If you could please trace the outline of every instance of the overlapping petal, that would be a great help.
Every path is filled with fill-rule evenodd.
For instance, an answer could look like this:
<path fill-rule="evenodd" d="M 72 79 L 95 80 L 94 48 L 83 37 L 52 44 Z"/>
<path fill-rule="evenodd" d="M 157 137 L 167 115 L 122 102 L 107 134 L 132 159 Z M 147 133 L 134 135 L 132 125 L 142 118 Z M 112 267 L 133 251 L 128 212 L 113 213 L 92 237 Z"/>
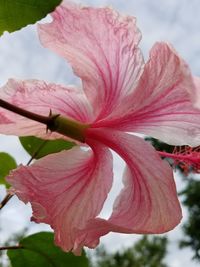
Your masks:
<path fill-rule="evenodd" d="M 141 53 L 137 46 L 140 39 L 140 34 L 135 24 L 135 18 L 131 17 L 122 17 L 116 12 L 109 8 L 101 8 L 83 7 L 64 1 L 62 5 L 58 7 L 53 14 L 53 22 L 39 26 L 39 33 L 42 44 L 47 47 L 53 50 L 69 61 L 75 72 L 82 80 L 84 89 L 94 108 L 95 115 L 98 115 L 98 119 L 104 118 L 114 110 L 120 103 L 122 96 L 125 95 L 136 86 L 142 70 L 143 60 Z"/>
<path fill-rule="evenodd" d="M 197 146 L 200 142 L 200 110 L 194 107 L 194 100 L 197 93 L 194 83 L 189 70 L 186 64 L 176 53 L 171 47 L 164 43 L 158 43 L 151 49 L 150 58 L 146 64 L 142 75 L 136 90 L 124 100 L 124 105 L 121 105 L 121 109 L 116 110 L 116 114 L 108 119 L 97 123 L 94 127 L 110 127 L 126 131 L 132 131 L 145 134 L 159 139 L 167 143 L 174 145 L 186 145 Z"/>
<path fill-rule="evenodd" d="M 124 176 L 124 187 L 115 202 L 113 212 L 108 221 L 100 219 L 91 220 L 88 226 L 88 232 L 84 231 L 80 232 L 79 238 L 76 242 L 81 244 L 82 240 L 90 247 L 98 243 L 99 236 L 106 234 L 110 231 L 128 233 L 162 233 L 172 229 L 181 221 L 181 210 L 176 191 L 172 170 L 167 162 L 161 160 L 159 156 L 151 146 L 139 137 L 119 132 L 106 129 L 90 129 L 88 132 L 88 137 L 100 141 L 114 150 L 125 160 L 127 167 Z"/>
<path fill-rule="evenodd" d="M 32 80 L 21 81 L 10 79 L 6 85 L 2 87 L 0 97 L 4 100 L 12 104 L 22 108 L 28 111 L 31 111 L 40 115 L 48 116 L 51 111 L 56 114 L 60 114 L 84 123 L 90 122 L 93 118 L 92 109 L 84 94 L 81 90 L 70 87 L 65 88 L 61 86 L 53 84 L 48 84 L 42 81 Z M 39 123 L 25 118 L 7 110 L 0 108 L 0 132 L 4 134 L 21 135 L 34 135 L 42 137 L 47 137 L 46 132 L 45 125 Z"/>
<path fill-rule="evenodd" d="M 78 231 L 83 230 L 88 221 L 96 217 L 102 209 L 103 204 L 112 185 L 112 156 L 110 151 L 105 147 L 93 141 L 89 141 L 93 150 L 83 151 L 78 146 L 69 151 L 65 151 L 45 157 L 28 167 L 21 166 L 10 175 L 8 182 L 12 184 L 19 198 L 26 202 L 30 201 L 33 208 L 33 220 L 37 222 L 44 222 L 50 224 L 55 231 L 55 242 L 66 251 L 72 250 L 79 255 L 81 247 L 77 247 L 75 243 Z"/>

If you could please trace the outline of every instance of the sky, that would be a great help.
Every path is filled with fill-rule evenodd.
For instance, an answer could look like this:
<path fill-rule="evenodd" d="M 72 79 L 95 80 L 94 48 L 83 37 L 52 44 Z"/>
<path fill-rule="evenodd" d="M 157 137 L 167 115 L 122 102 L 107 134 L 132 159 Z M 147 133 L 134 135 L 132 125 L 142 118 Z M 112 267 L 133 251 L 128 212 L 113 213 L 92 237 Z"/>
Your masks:
<path fill-rule="evenodd" d="M 165 41 L 171 43 L 182 57 L 187 61 L 194 75 L 200 75 L 200 7 L 199 0 L 138 0 L 84 0 L 75 2 L 100 7 L 107 5 L 112 6 L 121 13 L 137 17 L 137 24 L 142 33 L 141 47 L 146 59 L 148 58 L 148 53 L 154 43 L 158 41 Z M 51 82 L 66 84 L 75 84 L 80 83 L 79 79 L 75 77 L 69 65 L 62 59 L 48 50 L 42 47 L 39 42 L 35 25 L 29 26 L 22 30 L 11 34 L 5 33 L 0 39 L 0 87 L 10 78 L 25 79 L 40 79 Z M 0 236 L 0 241 L 4 240 L 11 234 L 22 229 L 28 225 L 30 229 L 30 233 L 38 231 L 41 227 L 28 221 L 31 215 L 30 205 L 26 206 L 21 202 L 14 199 L 0 212 L 0 228 L 2 228 L 4 234 Z M 171 231 L 168 235 L 171 241 L 167 261 L 170 267 L 179 267 L 183 266 L 193 267 L 198 266 L 195 262 L 191 261 L 191 251 L 187 249 L 183 250 L 176 249 L 176 241 L 182 237 L 181 224 L 175 230 Z M 27 164 L 29 157 L 19 145 L 17 138 L 13 137 L 0 136 L 0 151 L 7 151 L 13 155 L 16 159 L 18 164 Z M 137 240 L 139 236 L 135 235 L 110 234 L 102 238 L 102 243 L 106 245 L 108 249 L 113 250 L 132 245 L 133 241 Z M 115 154 L 115 181 L 113 189 L 105 206 L 102 215 L 107 217 L 110 212 L 114 198 L 121 187 L 121 176 L 124 164 Z M 175 179 L 179 190 L 184 186 L 180 176 L 176 175 Z M 5 189 L 0 186 L 0 199 L 5 193 Z M 43 225 L 42 229 L 49 229 L 47 226 Z M 184 209 L 184 220 L 187 215 Z"/>

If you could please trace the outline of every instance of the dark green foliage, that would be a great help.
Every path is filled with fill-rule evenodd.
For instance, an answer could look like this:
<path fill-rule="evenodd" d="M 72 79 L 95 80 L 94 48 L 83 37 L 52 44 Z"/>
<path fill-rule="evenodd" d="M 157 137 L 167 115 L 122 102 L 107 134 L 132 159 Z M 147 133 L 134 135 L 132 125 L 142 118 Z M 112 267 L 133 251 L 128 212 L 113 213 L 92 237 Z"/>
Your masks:
<path fill-rule="evenodd" d="M 0 184 L 4 184 L 7 187 L 9 187 L 8 183 L 6 182 L 5 178 L 9 173 L 9 171 L 16 168 L 17 166 L 15 159 L 10 155 L 9 154 L 4 152 L 0 152 Z"/>
<path fill-rule="evenodd" d="M 8 250 L 8 253 L 7 253 L 13 267 L 20 267 L 24 266 L 31 267 L 88 267 L 89 265 L 88 260 L 85 255 L 85 253 L 82 254 L 82 256 L 75 256 L 71 253 L 67 253 L 62 251 L 61 249 L 54 245 L 54 237 L 53 233 L 47 232 L 41 232 L 36 234 L 31 235 L 21 240 L 20 244 L 24 248 L 13 250 Z"/>
<path fill-rule="evenodd" d="M 97 255 L 97 261 L 95 267 L 168 267 L 163 261 L 167 252 L 167 242 L 168 242 L 166 237 L 155 237 L 145 236 L 142 238 L 133 245 L 133 247 L 126 249 L 121 252 L 117 252 L 110 254 L 106 252 L 104 248 L 97 249 L 96 257 Z"/>
<path fill-rule="evenodd" d="M 168 153 L 172 153 L 174 149 L 174 146 L 169 145 L 160 141 L 159 140 L 154 138 L 149 137 L 144 139 L 149 142 L 150 142 L 155 149 L 159 151 L 163 151 Z"/>
<path fill-rule="evenodd" d="M 33 136 L 30 136 L 26 137 L 20 137 L 19 139 L 21 143 L 24 148 L 34 159 L 38 159 L 47 155 L 50 154 L 59 152 L 63 150 L 67 150 L 72 148 L 75 144 L 72 142 L 66 141 L 61 139 L 53 140 L 44 140 Z"/>
<path fill-rule="evenodd" d="M 182 241 L 181 239 L 180 246 L 181 248 L 188 247 L 192 248 L 192 249 L 194 253 L 193 259 L 194 258 L 199 261 L 200 261 L 200 181 L 199 181 L 193 179 L 189 180 L 187 185 L 184 191 L 180 193 L 184 196 L 184 199 L 183 204 L 187 207 L 189 212 L 188 216 L 188 220 L 186 222 L 183 227 L 184 237 Z"/>
<path fill-rule="evenodd" d="M 49 1 L 43 0 L 0 0 L 0 34 L 1 36 L 4 31 L 12 32 L 21 29 L 21 28 L 34 23 L 39 20 L 43 18 L 49 13 L 53 11 L 61 2 L 61 0 L 47 0 Z"/>

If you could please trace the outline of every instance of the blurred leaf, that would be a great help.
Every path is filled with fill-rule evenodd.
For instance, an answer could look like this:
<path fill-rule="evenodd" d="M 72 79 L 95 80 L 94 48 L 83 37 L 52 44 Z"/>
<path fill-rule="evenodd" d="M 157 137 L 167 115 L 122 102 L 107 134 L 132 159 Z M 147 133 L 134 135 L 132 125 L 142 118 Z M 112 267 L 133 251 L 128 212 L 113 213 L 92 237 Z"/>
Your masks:
<path fill-rule="evenodd" d="M 16 168 L 17 166 L 15 159 L 7 153 L 3 152 L 0 152 L 0 184 L 4 184 L 8 189 L 9 185 L 5 180 L 5 177 L 8 175 L 9 171 Z"/>
<path fill-rule="evenodd" d="M 67 150 L 72 148 L 75 144 L 75 143 L 63 140 L 64 139 L 50 140 L 44 140 L 33 136 L 30 136 L 26 137 L 19 137 L 19 139 L 21 143 L 24 148 L 34 159 L 38 159 L 47 155 L 50 154 L 59 152 L 63 150 Z"/>
<path fill-rule="evenodd" d="M 63 251 L 58 247 L 54 245 L 54 237 L 53 233 L 47 232 L 41 232 L 29 236 L 21 240 L 20 244 L 23 248 L 15 250 L 9 250 L 7 253 L 13 267 L 20 267 L 24 266 L 31 267 L 70 267 L 74 266 L 81 267 L 88 267 L 89 264 L 84 252 L 82 256 L 76 256 L 71 253 L 67 253 Z"/>
<path fill-rule="evenodd" d="M 20 29 L 23 27 L 27 26 L 29 24 L 33 24 L 37 21 L 43 18 L 49 13 L 53 11 L 61 2 L 61 0 L 47 0 L 49 1 L 41 0 L 0 0 L 0 35 L 2 35 L 4 31 L 12 32 Z"/>

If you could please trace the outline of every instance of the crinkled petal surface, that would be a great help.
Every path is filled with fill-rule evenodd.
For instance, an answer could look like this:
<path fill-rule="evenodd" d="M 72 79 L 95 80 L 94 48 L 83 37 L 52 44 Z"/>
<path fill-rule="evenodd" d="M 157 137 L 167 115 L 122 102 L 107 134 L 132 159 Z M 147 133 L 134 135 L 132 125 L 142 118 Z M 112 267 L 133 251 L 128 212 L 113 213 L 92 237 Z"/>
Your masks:
<path fill-rule="evenodd" d="M 196 88 L 196 92 L 194 100 L 195 106 L 196 108 L 200 109 L 200 77 L 194 76 L 193 79 L 194 79 L 194 83 Z"/>
<path fill-rule="evenodd" d="M 39 33 L 42 44 L 47 47 L 53 50 L 69 61 L 75 72 L 82 80 L 84 89 L 94 108 L 94 111 L 98 119 L 104 118 L 114 110 L 120 103 L 122 96 L 125 95 L 136 86 L 142 70 L 143 60 L 141 53 L 137 46 L 141 37 L 139 32 L 135 24 L 135 18 L 129 17 L 122 17 L 112 9 L 108 8 L 102 8 L 82 7 L 64 0 L 62 4 L 53 13 L 53 22 L 46 24 L 39 25 Z"/>
<path fill-rule="evenodd" d="M 110 118 L 102 122 L 98 122 L 94 127 L 110 127 L 126 131 L 132 131 L 145 134 L 159 139 L 167 143 L 174 145 L 184 145 L 197 146 L 200 142 L 200 110 L 195 108 L 193 105 L 197 94 L 194 81 L 186 64 L 176 53 L 171 47 L 164 43 L 158 43 L 151 49 L 150 58 L 145 67 L 137 88 L 134 92 L 124 99 L 124 106 L 123 103 L 114 118 Z"/>
<path fill-rule="evenodd" d="M 0 98 L 10 103 L 29 111 L 31 111 L 40 115 L 48 116 L 51 110 L 53 114 L 60 114 L 84 123 L 92 121 L 92 109 L 84 94 L 81 90 L 70 87 L 66 88 L 53 84 L 48 84 L 42 81 L 33 80 L 21 81 L 10 79 L 6 85 L 1 88 Z M 0 108 L 0 132 L 4 134 L 21 135 L 19 136 L 34 135 L 42 137 L 47 137 L 45 125 L 39 123 L 25 118 L 7 110 Z"/>
<path fill-rule="evenodd" d="M 138 137 L 124 133 L 103 129 L 90 129 L 88 132 L 88 138 L 95 139 L 105 144 L 117 152 L 125 161 L 127 165 L 123 179 L 124 187 L 115 202 L 113 212 L 108 221 L 100 219 L 91 220 L 88 226 L 88 232 L 84 232 L 80 233 L 78 242 L 81 244 L 84 241 L 87 246 L 92 247 L 96 245 L 100 236 L 106 234 L 110 231 L 126 233 L 162 233 L 173 229 L 180 221 L 182 216 L 180 205 L 178 199 L 172 171 L 168 163 L 162 160 L 151 145 L 147 143 L 142 139 Z"/>
<path fill-rule="evenodd" d="M 72 250 L 78 255 L 81 250 L 81 246 L 76 246 L 77 232 L 84 229 L 88 221 L 96 217 L 102 209 L 103 204 L 112 185 L 112 156 L 110 151 L 105 147 L 95 142 L 90 141 L 90 145 L 94 150 L 84 151 L 77 147 L 70 150 L 47 156 L 37 161 L 32 165 L 28 167 L 21 166 L 10 175 L 7 180 L 11 183 L 15 190 L 18 197 L 25 202 L 31 202 L 33 210 L 33 215 L 32 219 L 37 222 L 42 222 L 50 224 L 55 231 L 55 238 L 56 244 L 60 246 L 63 250 L 68 251 Z"/>

